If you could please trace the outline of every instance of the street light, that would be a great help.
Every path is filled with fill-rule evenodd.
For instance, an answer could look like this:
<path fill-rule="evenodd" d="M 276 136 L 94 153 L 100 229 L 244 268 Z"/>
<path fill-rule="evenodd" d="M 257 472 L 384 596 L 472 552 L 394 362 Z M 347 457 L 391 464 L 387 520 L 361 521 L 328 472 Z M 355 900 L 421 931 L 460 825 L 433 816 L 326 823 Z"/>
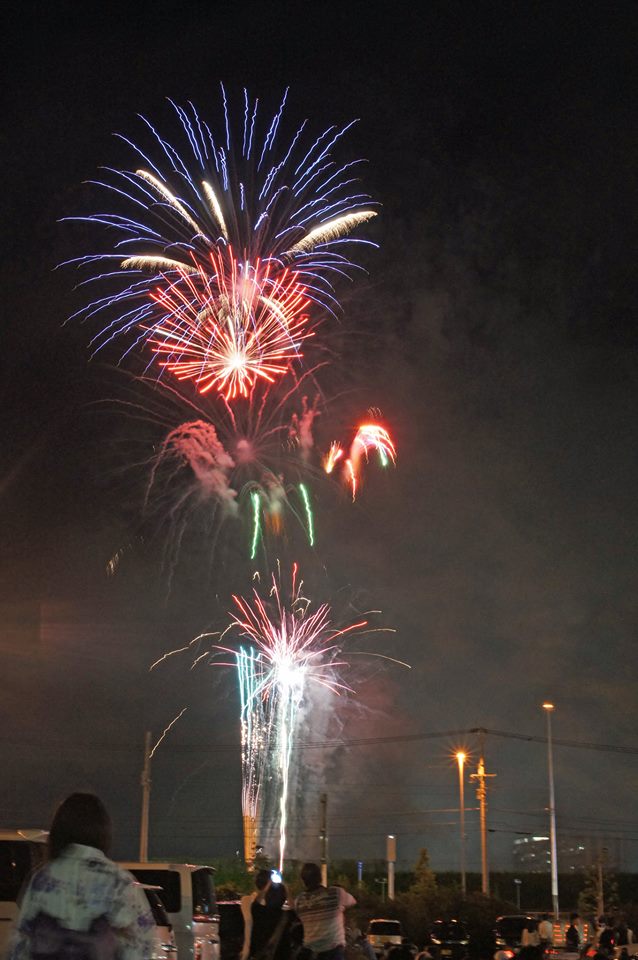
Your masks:
<path fill-rule="evenodd" d="M 457 750 L 456 759 L 458 763 L 459 779 L 460 809 L 460 851 L 461 873 L 461 891 L 463 898 L 466 893 L 465 834 L 465 819 L 464 796 L 464 765 L 466 758 L 465 752 Z"/>
<path fill-rule="evenodd" d="M 387 885 L 387 878 L 375 878 L 375 882 L 381 885 L 381 896 L 382 902 L 385 902 L 386 897 L 385 893 Z"/>
<path fill-rule="evenodd" d="M 515 888 L 516 894 L 516 905 L 520 913 L 521 905 L 521 892 L 522 879 L 514 879 Z"/>
<path fill-rule="evenodd" d="M 388 878 L 388 900 L 395 900 L 395 875 L 396 853 L 396 835 L 387 835 L 386 842 L 387 880 Z"/>
<path fill-rule="evenodd" d="M 550 702 L 544 702 L 541 707 L 546 711 L 547 727 L 548 768 L 549 790 L 550 838 L 551 886 L 554 919 L 559 920 L 558 882 L 557 861 L 556 826 L 554 780 L 552 742 L 551 715 L 554 709 L 554 704 Z"/>

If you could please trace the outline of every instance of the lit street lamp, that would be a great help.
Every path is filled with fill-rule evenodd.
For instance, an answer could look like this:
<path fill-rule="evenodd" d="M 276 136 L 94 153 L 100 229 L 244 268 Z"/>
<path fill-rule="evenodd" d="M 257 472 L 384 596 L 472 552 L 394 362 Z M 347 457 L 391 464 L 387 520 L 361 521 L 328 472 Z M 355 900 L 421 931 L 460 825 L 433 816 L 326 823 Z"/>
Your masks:
<path fill-rule="evenodd" d="M 387 878 L 388 896 L 389 900 L 395 900 L 395 876 L 396 854 L 396 839 L 395 835 L 388 835 L 386 841 Z"/>
<path fill-rule="evenodd" d="M 466 883 L 465 828 L 464 789 L 464 766 L 466 755 L 463 751 L 457 751 L 456 756 L 458 764 L 459 777 L 460 811 L 460 852 L 461 874 L 461 891 L 463 898 L 466 893 Z"/>
<path fill-rule="evenodd" d="M 515 888 L 516 894 L 516 905 L 519 912 L 521 908 L 521 891 L 522 879 L 514 879 Z"/>
<path fill-rule="evenodd" d="M 551 886 L 554 919 L 559 920 L 558 882 L 557 863 L 556 824 L 554 782 L 551 716 L 555 705 L 549 702 L 544 702 L 541 707 L 546 711 L 547 727 L 548 773 L 549 783 L 550 842 Z"/>

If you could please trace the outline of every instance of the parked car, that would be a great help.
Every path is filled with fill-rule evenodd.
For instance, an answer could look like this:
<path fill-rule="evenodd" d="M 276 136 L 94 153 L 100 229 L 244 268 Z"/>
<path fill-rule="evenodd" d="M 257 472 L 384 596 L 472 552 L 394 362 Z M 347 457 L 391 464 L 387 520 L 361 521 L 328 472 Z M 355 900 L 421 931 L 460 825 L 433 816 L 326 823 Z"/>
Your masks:
<path fill-rule="evenodd" d="M 158 892 L 174 930 L 179 960 L 220 960 L 219 923 L 213 878 L 214 868 L 208 866 L 147 862 L 121 862 L 120 866 L 130 871 L 140 883 L 159 888 Z"/>
<path fill-rule="evenodd" d="M 148 901 L 155 922 L 153 951 L 151 960 L 176 960 L 177 954 L 177 948 L 172 925 L 168 917 L 166 910 L 159 894 L 161 888 L 148 885 L 140 884 Z"/>
<path fill-rule="evenodd" d="M 522 943 L 522 931 L 531 924 L 536 923 L 535 917 L 528 915 L 506 915 L 497 917 L 495 925 L 495 941 L 496 949 L 507 949 L 511 950 L 515 953 L 520 950 Z"/>
<path fill-rule="evenodd" d="M 435 960 L 463 960 L 468 955 L 469 947 L 469 937 L 465 926 L 455 918 L 450 920 L 438 920 L 433 923 L 430 929 L 430 942 L 429 951 Z"/>
<path fill-rule="evenodd" d="M 372 919 L 369 923 L 366 932 L 368 942 L 377 955 L 381 955 L 385 951 L 387 947 L 402 944 L 402 930 L 400 921 L 392 919 Z"/>
<path fill-rule="evenodd" d="M 34 869 L 44 862 L 46 851 L 47 831 L 36 829 L 19 829 L 17 830 L 0 830 L 0 956 L 4 956 L 15 920 L 18 913 L 17 900 L 22 889 Z"/>
<path fill-rule="evenodd" d="M 237 900 L 231 901 L 218 901 L 217 905 L 219 917 L 220 960 L 238 960 L 241 954 L 244 938 L 244 920 L 241 908 L 241 902 Z"/>

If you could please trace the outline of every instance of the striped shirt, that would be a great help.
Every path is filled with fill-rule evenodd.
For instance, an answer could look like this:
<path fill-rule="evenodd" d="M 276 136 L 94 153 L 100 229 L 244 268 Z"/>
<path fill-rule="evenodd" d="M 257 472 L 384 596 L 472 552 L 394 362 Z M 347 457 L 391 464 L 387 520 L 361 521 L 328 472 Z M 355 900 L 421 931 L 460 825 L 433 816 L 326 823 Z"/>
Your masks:
<path fill-rule="evenodd" d="M 314 890 L 302 892 L 295 901 L 295 908 L 304 930 L 304 945 L 318 954 L 345 944 L 344 910 L 356 904 L 355 898 L 339 886 L 325 887 L 321 886 Z"/>

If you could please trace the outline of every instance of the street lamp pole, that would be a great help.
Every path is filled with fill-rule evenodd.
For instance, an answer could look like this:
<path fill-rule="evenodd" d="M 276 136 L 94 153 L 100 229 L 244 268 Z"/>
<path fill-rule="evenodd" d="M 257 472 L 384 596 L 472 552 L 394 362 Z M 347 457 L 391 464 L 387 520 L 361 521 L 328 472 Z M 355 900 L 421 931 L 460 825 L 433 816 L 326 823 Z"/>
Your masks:
<path fill-rule="evenodd" d="M 522 881 L 519 879 L 514 879 L 515 888 L 516 894 L 516 905 L 520 913 L 521 905 L 521 889 Z"/>
<path fill-rule="evenodd" d="M 395 899 L 395 875 L 396 853 L 396 835 L 388 835 L 386 839 L 387 878 L 388 899 L 392 901 Z"/>
<path fill-rule="evenodd" d="M 556 825 L 554 779 L 552 741 L 551 715 L 554 709 L 554 704 L 545 701 L 542 706 L 546 713 L 547 729 L 548 770 L 549 786 L 550 841 L 551 885 L 553 911 L 555 920 L 559 919 L 558 881 L 557 860 Z"/>
<path fill-rule="evenodd" d="M 459 794 L 460 798 L 459 802 L 460 810 L 460 854 L 461 876 L 461 893 L 464 898 L 466 894 L 466 861 L 465 838 L 465 818 L 464 795 L 464 766 L 466 755 L 463 751 L 457 751 L 456 758 L 458 763 L 459 779 Z"/>

